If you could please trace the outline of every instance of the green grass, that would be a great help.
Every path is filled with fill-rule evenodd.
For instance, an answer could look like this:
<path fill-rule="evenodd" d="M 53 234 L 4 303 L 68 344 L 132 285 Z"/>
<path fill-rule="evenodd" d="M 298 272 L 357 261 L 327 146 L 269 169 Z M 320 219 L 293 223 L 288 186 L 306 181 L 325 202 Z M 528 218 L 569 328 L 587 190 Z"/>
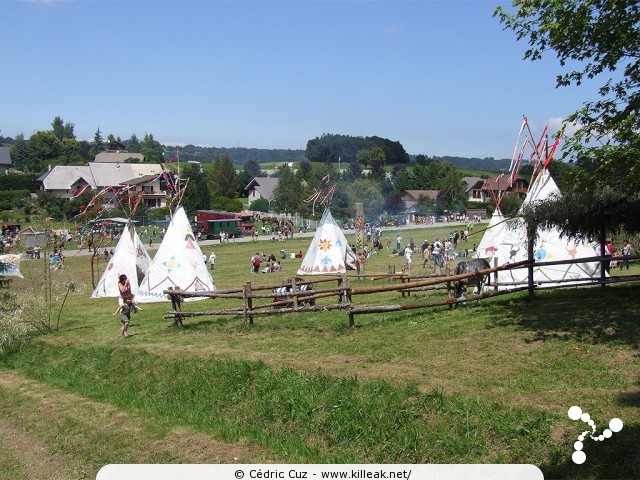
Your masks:
<path fill-rule="evenodd" d="M 66 272 L 54 274 L 54 294 L 65 279 L 72 278 L 79 288 L 70 294 L 62 314 L 60 330 L 2 358 L 0 379 L 8 375 L 28 377 L 50 395 L 72 394 L 78 400 L 65 403 L 66 420 L 47 429 L 46 414 L 38 405 L 37 396 L 17 403 L 19 389 L 0 384 L 0 413 L 3 418 L 19 417 L 53 453 L 64 447 L 76 468 L 114 461 L 114 455 L 100 447 L 102 442 L 127 437 L 124 427 L 111 428 L 102 437 L 78 406 L 90 401 L 144 422 L 135 440 L 144 446 L 141 459 L 176 462 L 189 460 L 184 455 L 146 454 L 171 429 L 182 428 L 229 445 L 248 442 L 261 452 L 248 458 L 282 462 L 481 463 L 492 462 L 532 463 L 541 467 L 547 478 L 636 478 L 640 475 L 638 393 L 640 371 L 637 285 L 538 292 L 532 300 L 522 293 L 450 310 L 446 307 L 356 317 L 357 328 L 350 328 L 343 312 L 324 312 L 256 318 L 252 328 L 243 329 L 241 317 L 199 317 L 187 319 L 183 329 L 162 318 L 170 304 L 148 304 L 132 321 L 129 340 L 119 338 L 114 299 L 90 300 L 88 257 L 68 257 Z M 219 288 L 275 283 L 295 274 L 300 260 L 284 260 L 282 274 L 249 275 L 249 258 L 253 252 L 306 251 L 309 238 L 273 244 L 267 241 L 205 246 L 207 255 L 213 248 L 218 258 L 214 279 Z M 586 442 L 587 463 L 579 467 L 569 460 L 582 423 L 569 420 L 566 413 L 571 405 L 579 405 L 595 419 L 600 430 L 613 416 L 624 420 L 624 429 L 605 442 Z M 21 266 L 26 279 L 13 281 L 12 289 L 21 296 L 41 295 L 40 263 L 25 260 Z M 394 292 L 354 299 L 357 304 L 423 301 L 442 294 L 419 292 L 406 299 Z M 439 238 L 455 226 L 446 225 L 437 229 L 402 230 L 403 241 Z M 384 254 L 372 257 L 366 272 L 386 272 L 389 264 L 400 270 L 402 259 Z M 219 300 L 184 304 L 194 310 L 232 306 L 235 302 Z M 11 453 L 0 444 L 0 467 L 16 465 Z M 64 432 L 81 437 L 83 447 L 61 440 Z M 353 280 L 355 285 L 374 285 L 387 281 Z M 383 232 L 395 242 L 396 231 Z M 640 273 L 640 265 L 632 265 L 632 273 Z"/>

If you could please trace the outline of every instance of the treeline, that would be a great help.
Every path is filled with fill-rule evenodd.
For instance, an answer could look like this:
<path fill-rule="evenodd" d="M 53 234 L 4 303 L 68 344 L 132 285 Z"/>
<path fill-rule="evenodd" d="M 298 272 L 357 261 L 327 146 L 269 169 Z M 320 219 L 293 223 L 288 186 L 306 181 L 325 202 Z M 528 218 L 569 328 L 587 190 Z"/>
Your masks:
<path fill-rule="evenodd" d="M 305 150 L 275 149 L 241 148 L 241 147 L 230 148 L 220 147 L 209 147 L 197 146 L 189 144 L 182 147 L 174 146 L 165 146 L 165 157 L 172 158 L 179 149 L 181 161 L 196 161 L 202 163 L 212 163 L 217 156 L 228 155 L 234 164 L 243 165 L 249 161 L 254 161 L 260 164 L 278 162 L 285 162 L 289 163 L 305 161 Z"/>
<path fill-rule="evenodd" d="M 390 140 L 376 136 L 368 137 L 357 137 L 345 135 L 325 134 L 308 141 L 306 151 L 306 156 L 309 161 L 314 162 L 335 163 L 339 161 L 349 164 L 357 162 L 363 158 L 358 156 L 363 152 L 371 151 L 377 148 L 381 150 L 384 154 L 385 163 L 388 165 L 401 164 L 408 164 L 410 161 L 410 157 L 400 142 Z"/>

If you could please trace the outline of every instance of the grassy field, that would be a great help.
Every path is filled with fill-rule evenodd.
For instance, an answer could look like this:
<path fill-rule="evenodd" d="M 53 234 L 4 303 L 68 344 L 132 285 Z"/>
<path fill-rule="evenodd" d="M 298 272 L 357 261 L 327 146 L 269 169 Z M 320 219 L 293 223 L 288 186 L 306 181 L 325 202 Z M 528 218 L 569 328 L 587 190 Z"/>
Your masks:
<path fill-rule="evenodd" d="M 49 287 L 38 260 L 22 261 L 23 279 L 14 280 L 11 287 L 21 317 L 39 325 L 52 324 L 55 332 L 7 344 L 0 365 L 0 478 L 92 478 L 105 463 L 249 463 L 266 462 L 309 463 L 530 463 L 539 466 L 548 478 L 639 478 L 640 370 L 637 285 L 538 292 L 532 300 L 520 293 L 450 310 L 446 307 L 356 317 L 356 328 L 349 328 L 346 314 L 339 312 L 257 317 L 252 328 L 243 328 L 241 317 L 199 317 L 186 320 L 182 329 L 163 317 L 170 304 L 150 304 L 132 318 L 129 339 L 120 338 L 115 299 L 92 300 L 88 256 L 68 256 L 65 272 L 52 272 L 52 305 L 42 300 Z M 249 258 L 253 252 L 306 251 L 310 239 L 300 238 L 281 244 L 268 241 L 203 246 L 204 254 L 214 250 L 218 259 L 213 277 L 218 288 L 277 283 L 295 274 L 300 260 L 285 259 L 282 273 L 249 275 Z M 624 420 L 624 429 L 604 442 L 585 441 L 586 463 L 579 465 L 572 463 L 573 444 L 586 425 L 569 419 L 566 410 L 576 404 L 592 416 L 600 433 L 614 416 Z M 404 299 L 397 292 L 354 298 L 356 304 L 421 302 L 443 293 L 421 292 Z M 452 226 L 401 231 L 404 241 L 443 238 Z M 372 257 L 366 273 L 386 272 L 389 264 L 401 269 L 402 259 L 385 253 Z M 189 310 L 234 306 L 231 300 L 187 303 Z M 385 281 L 353 280 L 354 285 L 372 285 Z M 70 279 L 75 286 L 61 307 Z M 433 271 L 415 265 L 413 274 Z M 383 232 L 394 241 L 397 231 Z M 640 274 L 640 265 L 632 265 L 632 273 Z"/>

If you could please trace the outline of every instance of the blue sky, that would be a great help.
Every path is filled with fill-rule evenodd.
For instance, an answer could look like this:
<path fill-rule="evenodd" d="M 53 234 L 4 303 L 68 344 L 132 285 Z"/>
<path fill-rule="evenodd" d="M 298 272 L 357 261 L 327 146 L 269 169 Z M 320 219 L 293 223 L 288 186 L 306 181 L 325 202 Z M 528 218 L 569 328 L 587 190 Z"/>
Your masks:
<path fill-rule="evenodd" d="M 4 1 L 0 1 L 0 134 L 13 137 L 50 129 L 55 115 L 74 124 L 78 139 L 91 139 L 99 127 L 104 137 L 111 133 L 127 140 L 134 132 L 140 139 L 148 132 L 163 144 L 189 144 L 225 147 L 304 149 L 308 140 L 326 133 L 382 137 L 401 142 L 410 155 L 510 158 L 524 114 L 538 136 L 548 120 L 555 132 L 561 120 L 595 95 L 593 87 L 555 89 L 555 78 L 561 69 L 553 57 L 536 62 L 521 60 L 527 46 L 491 16 L 497 5 L 509 5 L 510 1 L 148 1 Z"/>

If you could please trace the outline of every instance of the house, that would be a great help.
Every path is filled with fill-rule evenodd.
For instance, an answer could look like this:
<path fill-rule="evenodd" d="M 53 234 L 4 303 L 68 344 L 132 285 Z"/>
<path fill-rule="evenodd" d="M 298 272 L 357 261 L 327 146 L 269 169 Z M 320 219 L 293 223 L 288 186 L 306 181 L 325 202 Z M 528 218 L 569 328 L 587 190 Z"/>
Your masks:
<path fill-rule="evenodd" d="M 166 205 L 166 197 L 167 193 L 159 178 L 162 171 L 161 165 L 157 164 L 107 163 L 97 163 L 93 162 L 83 166 L 57 166 L 47 172 L 37 179 L 40 191 L 48 192 L 58 197 L 69 199 L 87 189 L 100 190 L 106 187 L 120 187 L 126 185 L 136 185 L 136 191 L 142 191 L 144 204 L 152 208 Z"/>
<path fill-rule="evenodd" d="M 243 189 L 248 192 L 248 199 L 250 203 L 260 198 L 270 201 L 273 200 L 274 192 L 275 188 L 278 186 L 279 178 L 275 177 L 254 177 L 248 185 Z"/>
<path fill-rule="evenodd" d="M 492 197 L 496 197 L 502 192 L 507 195 L 515 195 L 524 200 L 529 187 L 529 180 L 522 176 L 516 176 L 511 186 L 509 175 L 501 174 L 496 177 L 485 180 L 483 191 L 485 195 L 485 202 L 489 201 Z"/>
<path fill-rule="evenodd" d="M 161 182 L 161 177 L 157 175 L 144 175 L 140 177 L 128 180 L 122 182 L 122 185 L 128 185 L 134 187 L 133 193 L 142 193 L 142 198 L 141 203 L 143 204 L 148 208 L 156 208 L 166 206 L 167 191 L 162 189 L 164 186 Z"/>
<path fill-rule="evenodd" d="M 418 202 L 419 198 L 422 197 L 430 198 L 437 202 L 440 192 L 437 190 L 404 190 L 400 196 L 405 205 L 405 209 L 409 211 L 413 210 Z"/>
<path fill-rule="evenodd" d="M 6 174 L 12 165 L 9 147 L 4 147 L 0 146 L 0 173 Z"/>
<path fill-rule="evenodd" d="M 466 193 L 468 202 L 483 202 L 483 203 L 487 201 L 487 197 L 486 193 L 483 189 L 486 180 L 482 178 L 478 177 L 463 177 L 463 179 L 467 185 Z"/>

